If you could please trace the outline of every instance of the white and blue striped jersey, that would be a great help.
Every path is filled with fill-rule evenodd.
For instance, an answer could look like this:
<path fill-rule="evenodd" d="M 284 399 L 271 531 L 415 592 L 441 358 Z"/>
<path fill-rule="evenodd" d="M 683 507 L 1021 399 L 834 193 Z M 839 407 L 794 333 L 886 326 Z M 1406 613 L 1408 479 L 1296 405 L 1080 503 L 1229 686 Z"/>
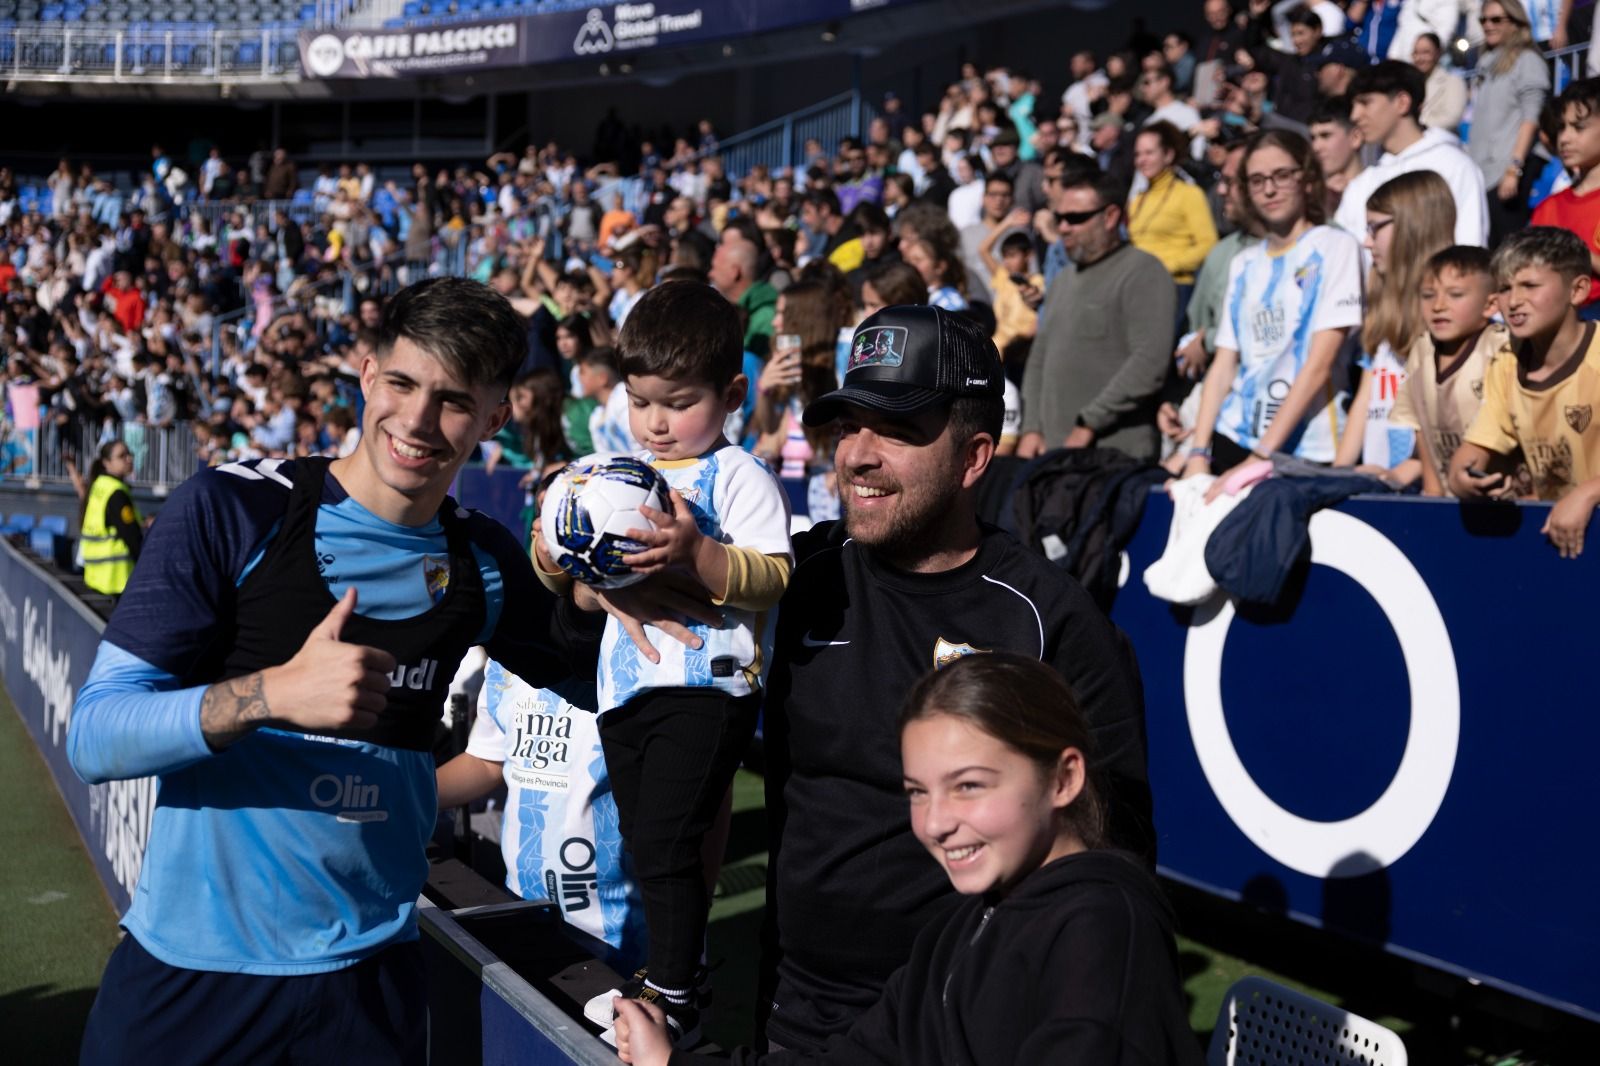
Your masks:
<path fill-rule="evenodd" d="M 713 687 L 739 697 L 759 690 L 764 667 L 770 660 L 770 627 L 753 611 L 722 607 L 724 623 L 719 629 L 697 623 L 690 627 L 704 642 L 695 650 L 647 625 L 646 632 L 662 659 L 654 664 L 643 656 L 615 619 L 608 618 L 601 646 L 598 685 L 600 714 L 623 704 L 646 690 L 658 688 Z M 680 493 L 694 514 L 701 533 L 720 542 L 768 554 L 790 556 L 788 497 L 769 467 L 758 458 L 726 442 L 703 456 L 682 460 L 656 460 L 647 450 L 636 453 L 659 471 L 670 486 Z"/>
<path fill-rule="evenodd" d="M 1275 255 L 1263 241 L 1237 254 L 1230 267 L 1224 311 L 1218 326 L 1217 347 L 1238 351 L 1239 367 L 1216 424 L 1216 430 L 1247 449 L 1255 449 L 1308 360 L 1314 335 L 1320 331 L 1361 326 L 1362 294 L 1359 245 L 1353 236 L 1335 227 L 1319 225 L 1305 232 L 1292 246 Z M 1313 401 L 1305 417 L 1279 450 L 1316 462 L 1332 462 L 1343 427 L 1347 370 L 1342 353 L 1334 366 L 1323 396 Z"/>
<path fill-rule="evenodd" d="M 628 414 L 630 405 L 625 384 L 619 382 L 612 390 L 605 404 L 599 405 L 591 415 L 590 424 L 591 436 L 595 452 L 622 454 L 632 454 L 641 447 L 631 432 Z"/>
<path fill-rule="evenodd" d="M 491 660 L 479 696 L 478 712 L 467 746 L 467 753 L 489 762 L 502 762 L 507 794 L 501 838 L 508 890 L 525 899 L 547 898 L 560 906 L 565 921 L 616 949 L 626 971 L 637 967 L 643 959 L 646 932 L 641 898 L 621 834 L 616 803 L 609 781 L 595 713 L 574 705 L 556 691 L 531 686 Z"/>

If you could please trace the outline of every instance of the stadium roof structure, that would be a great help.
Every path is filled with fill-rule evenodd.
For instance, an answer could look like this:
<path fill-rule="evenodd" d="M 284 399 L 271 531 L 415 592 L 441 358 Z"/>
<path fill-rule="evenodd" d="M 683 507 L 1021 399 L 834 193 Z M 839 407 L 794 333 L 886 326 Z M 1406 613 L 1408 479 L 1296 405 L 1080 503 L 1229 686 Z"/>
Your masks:
<path fill-rule="evenodd" d="M 574 3 L 569 0 L 288 0 L 72 0 L 66 3 L 0 0 L 0 78 L 8 94 L 46 97 L 190 99 L 401 99 L 443 95 L 462 96 L 631 79 L 657 88 L 687 74 L 844 52 L 871 55 L 910 40 L 1048 8 L 1102 8 L 1108 0 L 736 0 L 643 0 L 625 3 Z"/>

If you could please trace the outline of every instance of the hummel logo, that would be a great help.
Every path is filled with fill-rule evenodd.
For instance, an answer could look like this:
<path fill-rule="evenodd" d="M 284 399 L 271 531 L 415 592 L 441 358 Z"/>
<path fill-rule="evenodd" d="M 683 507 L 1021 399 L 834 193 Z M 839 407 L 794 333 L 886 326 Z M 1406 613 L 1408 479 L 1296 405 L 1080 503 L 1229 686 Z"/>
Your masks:
<path fill-rule="evenodd" d="M 813 648 L 848 645 L 850 641 L 834 640 L 836 641 L 822 640 L 814 638 L 811 633 L 806 633 L 802 638 L 801 642 L 804 647 Z"/>

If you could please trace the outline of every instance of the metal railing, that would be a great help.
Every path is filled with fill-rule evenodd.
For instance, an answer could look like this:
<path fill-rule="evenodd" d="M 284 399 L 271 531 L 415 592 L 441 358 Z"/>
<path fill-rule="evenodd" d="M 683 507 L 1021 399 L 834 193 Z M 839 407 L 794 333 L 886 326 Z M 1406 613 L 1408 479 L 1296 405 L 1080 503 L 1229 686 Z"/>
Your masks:
<path fill-rule="evenodd" d="M 202 24 L 172 28 L 134 24 L 114 26 L 67 23 L 30 23 L 0 30 L 0 74 L 14 81 L 135 82 L 293 81 L 299 79 L 298 27 L 290 25 L 219 28 Z"/>
<path fill-rule="evenodd" d="M 197 201 L 189 200 L 181 206 L 177 213 L 192 220 L 198 216 L 205 220 L 209 232 L 219 237 L 225 224 L 238 212 L 244 212 L 252 231 L 256 225 L 273 225 L 278 212 L 283 211 L 296 223 L 315 221 L 314 203 L 308 200 Z"/>
<path fill-rule="evenodd" d="M 729 175 L 742 177 L 759 164 L 771 171 L 806 165 L 805 143 L 814 138 L 830 156 L 839 140 L 846 136 L 859 136 L 876 112 L 859 91 L 848 91 L 722 140 L 717 150 Z"/>
<path fill-rule="evenodd" d="M 133 474 L 127 479 L 132 486 L 150 488 L 163 494 L 193 475 L 200 465 L 191 421 L 181 421 L 162 426 L 118 422 L 62 428 L 42 422 L 32 431 L 11 430 L 15 443 L 21 443 L 28 451 L 28 465 L 3 476 L 7 480 L 28 483 L 63 483 L 71 481 L 69 467 L 75 464 L 80 472 L 85 472 L 103 444 L 120 438 L 127 446 L 134 460 Z"/>

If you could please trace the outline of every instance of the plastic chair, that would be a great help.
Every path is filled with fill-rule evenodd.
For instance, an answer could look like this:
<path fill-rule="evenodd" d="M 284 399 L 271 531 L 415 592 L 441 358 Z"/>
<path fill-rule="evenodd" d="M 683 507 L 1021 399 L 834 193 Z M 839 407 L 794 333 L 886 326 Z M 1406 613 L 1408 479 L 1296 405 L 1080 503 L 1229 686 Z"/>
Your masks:
<path fill-rule="evenodd" d="M 1407 1066 L 1408 1058 L 1402 1039 L 1389 1029 L 1370 1020 L 1258 976 L 1246 976 L 1229 988 L 1219 1012 L 1206 1059 L 1209 1066 Z"/>

